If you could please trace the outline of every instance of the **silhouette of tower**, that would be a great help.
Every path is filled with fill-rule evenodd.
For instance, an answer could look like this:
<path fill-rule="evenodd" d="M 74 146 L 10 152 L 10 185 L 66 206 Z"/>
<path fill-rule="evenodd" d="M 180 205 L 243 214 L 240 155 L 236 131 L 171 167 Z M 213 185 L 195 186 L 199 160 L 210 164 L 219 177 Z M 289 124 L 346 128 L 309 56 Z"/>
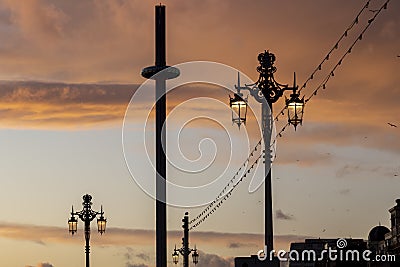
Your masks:
<path fill-rule="evenodd" d="M 166 127 L 164 126 L 166 118 L 166 80 L 175 78 L 179 76 L 179 71 L 177 68 L 166 66 L 166 48 L 165 11 L 165 6 L 160 4 L 155 7 L 155 66 L 146 67 L 142 71 L 142 77 L 149 79 L 154 79 L 156 84 L 156 159 L 156 267 L 166 267 L 167 265 L 166 217 Z"/>

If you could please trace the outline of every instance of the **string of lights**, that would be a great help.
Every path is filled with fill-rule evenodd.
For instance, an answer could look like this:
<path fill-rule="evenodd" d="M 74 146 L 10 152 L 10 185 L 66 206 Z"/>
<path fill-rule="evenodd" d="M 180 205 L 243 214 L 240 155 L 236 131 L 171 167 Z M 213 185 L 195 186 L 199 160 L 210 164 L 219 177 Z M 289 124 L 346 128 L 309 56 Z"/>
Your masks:
<path fill-rule="evenodd" d="M 317 72 L 322 71 L 322 67 L 327 61 L 331 59 L 332 54 L 339 48 L 341 44 L 344 40 L 349 34 L 355 25 L 359 24 L 360 20 L 360 16 L 362 15 L 364 11 L 369 10 L 371 0 L 368 0 L 357 14 L 350 24 L 335 43 L 335 44 L 323 58 L 323 59 L 317 66 L 299 89 L 299 93 L 306 88 L 309 82 L 315 78 Z M 372 19 L 368 20 L 368 27 L 364 28 L 364 29 L 355 42 L 361 41 L 362 36 L 369 27 L 370 24 L 372 23 L 383 8 L 386 9 L 388 4 L 390 0 L 389 0 L 384 3 L 381 9 L 375 11 L 375 15 Z M 280 116 L 285 114 L 285 110 L 287 109 L 287 105 L 283 105 L 285 106 L 278 112 L 276 117 L 274 118 L 274 122 L 278 122 Z M 332 72 L 330 72 L 329 78 L 325 78 L 321 84 L 322 87 L 326 86 L 326 84 L 330 77 Z M 341 65 L 345 57 L 344 55 L 339 61 Z M 352 48 L 356 44 L 353 44 Z"/>
<path fill-rule="evenodd" d="M 355 25 L 359 23 L 359 18 L 365 10 L 368 10 L 370 2 L 370 0 L 368 0 L 356 16 L 352 21 L 350 25 L 348 26 L 344 32 L 339 38 L 335 44 L 329 51 L 318 65 L 306 80 L 302 86 L 300 87 L 299 92 L 301 92 L 307 85 L 311 80 L 313 80 L 317 72 L 322 71 L 322 67 L 325 62 L 329 60 L 331 56 L 334 52 L 336 50 L 339 48 L 341 42 L 347 37 L 348 37 L 349 32 L 353 29 Z"/>
<path fill-rule="evenodd" d="M 242 182 L 244 178 L 249 175 L 263 155 L 265 155 L 264 153 L 260 153 L 260 154 L 254 161 L 246 170 L 242 175 L 239 180 L 236 181 L 229 189 L 223 197 L 221 196 L 219 197 L 207 206 L 207 208 L 202 211 L 195 219 L 190 222 L 190 224 L 194 224 L 188 229 L 191 230 L 197 227 L 201 224 L 222 205 L 232 194 L 232 193 L 237 186 Z"/>
<path fill-rule="evenodd" d="M 387 9 L 387 6 L 390 1 L 391 0 L 387 0 L 378 10 L 374 11 L 374 16 L 368 20 L 367 24 L 358 36 L 353 42 L 350 46 L 334 66 L 329 73 L 323 80 L 316 88 L 312 93 L 310 96 L 305 99 L 305 103 L 309 102 L 313 97 L 317 95 L 318 91 L 321 89 L 326 89 L 326 86 L 330 79 L 335 76 L 335 72 L 337 68 L 341 65 L 342 65 L 344 59 L 350 54 L 357 43 L 363 39 L 364 34 L 369 28 L 383 9 Z"/>
<path fill-rule="evenodd" d="M 255 155 L 258 150 L 258 148 L 261 152 L 262 137 L 257 143 L 250 153 L 249 155 L 234 175 L 229 181 L 223 189 L 213 201 L 209 204 L 207 206 L 202 212 L 189 222 L 189 224 L 191 224 L 202 217 L 212 206 L 220 200 L 220 199 L 225 193 L 230 186 L 231 184 L 235 184 L 235 182 L 239 176 L 241 172 L 241 171 L 245 169 L 245 171 L 244 173 L 248 171 L 249 170 L 244 168 L 246 168 L 251 160 L 251 158 Z"/>
<path fill-rule="evenodd" d="M 262 138 L 261 138 L 255 147 L 236 173 L 220 193 L 200 214 L 190 221 L 191 226 L 190 230 L 194 229 L 202 223 L 221 206 L 222 203 L 230 197 L 233 191 L 251 171 L 258 162 L 261 157 L 265 155 L 265 149 L 261 153 L 251 165 L 247 168 L 242 176 L 236 181 L 241 170 L 247 166 L 254 154 L 258 146 L 261 146 Z M 373 17 L 369 19 L 367 24 L 348 49 L 334 66 L 329 73 L 316 88 L 310 96 L 305 99 L 305 103 L 308 103 L 317 94 L 320 89 L 326 89 L 326 86 L 332 76 L 334 78 L 334 73 L 338 67 L 342 64 L 344 59 L 350 54 L 357 43 L 362 40 L 363 36 L 383 9 L 387 9 L 387 5 L 391 0 L 387 0 L 378 10 L 373 11 L 374 13 Z M 304 89 L 311 80 L 313 80 L 316 73 L 322 70 L 322 65 L 329 60 L 331 56 L 343 40 L 359 21 L 359 18 L 362 13 L 369 8 L 370 0 L 368 0 L 359 12 L 355 18 L 321 62 L 306 80 L 299 90 L 299 92 Z M 269 147 L 270 151 L 275 146 L 277 139 L 283 137 L 283 133 L 290 124 L 286 123 L 276 135 Z M 275 122 L 279 121 L 279 116 L 284 115 L 284 111 L 289 107 L 286 104 L 273 120 Z M 234 186 L 230 187 L 231 183 Z M 276 153 L 274 153 L 275 157 L 276 159 Z"/>

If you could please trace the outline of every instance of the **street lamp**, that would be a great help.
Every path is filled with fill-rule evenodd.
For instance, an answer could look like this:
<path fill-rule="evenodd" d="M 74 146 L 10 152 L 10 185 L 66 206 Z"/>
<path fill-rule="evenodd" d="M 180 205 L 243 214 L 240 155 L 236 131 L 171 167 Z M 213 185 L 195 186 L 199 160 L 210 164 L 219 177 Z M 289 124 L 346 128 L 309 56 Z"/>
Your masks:
<path fill-rule="evenodd" d="M 293 92 L 290 96 L 290 99 L 286 99 L 286 104 L 288 108 L 288 120 L 289 124 L 293 125 L 296 131 L 297 126 L 302 124 L 303 119 L 304 107 L 304 97 L 300 99 L 298 93 L 297 95 L 296 90 L 293 90 Z"/>
<path fill-rule="evenodd" d="M 240 128 L 241 124 L 246 122 L 247 109 L 248 103 L 248 95 L 245 99 L 241 90 L 248 90 L 253 97 L 260 103 L 267 101 L 270 107 L 272 116 L 272 104 L 276 102 L 279 98 L 283 96 L 284 91 L 292 90 L 292 94 L 290 94 L 290 98 L 286 98 L 286 104 L 288 108 L 288 123 L 294 126 L 295 130 L 299 124 L 301 125 L 303 120 L 304 106 L 305 104 L 304 97 L 300 99 L 297 92 L 298 88 L 296 85 L 296 76 L 294 73 L 294 83 L 292 87 L 278 83 L 275 79 L 273 75 L 276 71 L 276 67 L 273 66 L 275 59 L 275 55 L 267 51 L 260 53 L 258 57 L 260 65 L 256 70 L 261 74 L 257 82 L 253 84 L 242 86 L 240 86 L 240 75 L 238 72 L 238 85 L 234 87 L 238 90 L 234 95 L 234 98 L 230 97 L 230 106 L 232 110 L 232 122 L 237 124 Z"/>
<path fill-rule="evenodd" d="M 273 76 L 276 71 L 274 64 L 276 59 L 275 55 L 267 50 L 258 55 L 259 66 L 256 68 L 259 75 L 258 81 L 253 84 L 241 86 L 239 72 L 238 75 L 238 85 L 234 87 L 238 89 L 233 98 L 230 96 L 230 106 L 232 109 L 232 122 L 237 124 L 240 128 L 241 124 L 246 122 L 247 107 L 247 97 L 243 98 L 242 90 L 247 90 L 254 97 L 256 101 L 262 104 L 262 127 L 265 152 L 265 176 L 266 174 L 265 183 L 265 245 L 268 251 L 263 251 L 268 255 L 273 249 L 273 224 L 271 172 L 271 152 L 270 148 L 271 144 L 272 122 L 273 122 L 272 113 L 272 104 L 278 101 L 279 98 L 283 96 L 284 92 L 291 90 L 290 98 L 285 100 L 288 108 L 288 123 L 294 126 L 295 130 L 299 124 L 301 125 L 303 120 L 304 106 L 304 98 L 300 98 L 298 92 L 298 86 L 296 86 L 296 77 L 294 74 L 294 83 L 292 87 L 278 83 Z M 237 112 L 238 107 L 246 112 Z"/>
<path fill-rule="evenodd" d="M 243 93 L 242 95 L 239 91 L 238 93 L 235 93 L 233 99 L 231 96 L 230 99 L 230 106 L 232 110 L 232 122 L 237 124 L 240 129 L 241 123 L 245 124 L 246 122 L 247 108 L 248 104 L 247 103 L 247 98 L 249 97 L 243 98 Z"/>
<path fill-rule="evenodd" d="M 179 254 L 176 248 L 176 244 L 174 250 L 174 251 L 172 255 L 173 259 L 173 263 L 176 264 L 179 262 Z"/>
<path fill-rule="evenodd" d="M 106 228 L 106 224 L 107 220 L 104 218 L 104 214 L 102 206 L 100 212 L 95 211 L 91 209 L 92 204 L 91 199 L 93 197 L 86 193 L 83 197 L 83 209 L 75 213 L 72 205 L 71 217 L 68 221 L 69 231 L 73 236 L 77 231 L 77 223 L 78 221 L 75 216 L 78 216 L 84 223 L 85 235 L 86 247 L 85 245 L 86 261 L 86 267 L 89 267 L 89 259 L 90 247 L 89 243 L 90 237 L 90 222 L 97 218 L 97 219 L 98 231 L 101 235 L 105 232 Z M 101 216 L 98 218 L 96 217 L 99 215 Z"/>
<path fill-rule="evenodd" d="M 176 264 L 179 262 L 179 255 L 180 253 L 183 257 L 183 267 L 188 267 L 189 265 L 189 255 L 193 252 L 192 256 L 193 262 L 196 266 L 199 260 L 199 254 L 196 247 L 196 245 L 194 249 L 190 249 L 189 246 L 189 219 L 188 212 L 186 212 L 184 217 L 182 220 L 183 224 L 182 226 L 184 230 L 184 236 L 182 239 L 182 248 L 178 249 L 177 249 L 175 244 L 174 252 L 172 253 L 173 263 Z"/>

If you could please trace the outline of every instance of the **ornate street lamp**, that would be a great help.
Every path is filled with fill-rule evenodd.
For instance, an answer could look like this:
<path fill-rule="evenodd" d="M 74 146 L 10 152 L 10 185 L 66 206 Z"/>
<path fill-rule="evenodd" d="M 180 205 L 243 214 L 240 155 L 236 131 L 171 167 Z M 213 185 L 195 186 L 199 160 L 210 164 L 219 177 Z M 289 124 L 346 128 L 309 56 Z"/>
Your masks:
<path fill-rule="evenodd" d="M 240 129 L 241 123 L 245 124 L 246 122 L 247 108 L 248 107 L 247 100 L 248 96 L 244 99 L 242 94 L 240 92 L 236 93 L 235 93 L 233 99 L 231 96 L 230 99 L 230 106 L 232 110 L 232 122 L 237 124 Z"/>
<path fill-rule="evenodd" d="M 300 99 L 298 94 L 294 90 L 292 94 L 290 95 L 290 99 L 286 99 L 286 104 L 288 108 L 288 122 L 292 125 L 294 126 L 295 130 L 299 124 L 302 125 L 304 109 L 304 97 Z"/>
<path fill-rule="evenodd" d="M 279 98 L 283 96 L 284 92 L 291 90 L 292 92 L 289 99 L 286 99 L 286 104 L 288 108 L 288 123 L 294 126 L 295 130 L 299 124 L 301 125 L 303 120 L 304 106 L 304 98 L 299 99 L 298 88 L 296 84 L 296 77 L 294 74 L 294 83 L 292 87 L 278 83 L 273 76 L 276 71 L 274 64 L 276 59 L 275 55 L 267 50 L 258 55 L 259 66 L 256 68 L 259 75 L 258 81 L 253 84 L 241 86 L 239 72 L 238 75 L 238 85 L 234 87 L 238 90 L 232 99 L 230 96 L 230 105 L 232 109 L 232 122 L 237 124 L 240 128 L 241 124 L 246 122 L 247 106 L 247 97 L 243 98 L 242 90 L 247 90 L 254 97 L 256 101 L 262 104 L 262 127 L 265 152 L 265 212 L 265 245 L 268 250 L 264 252 L 267 256 L 273 249 L 273 223 L 272 196 L 271 159 L 270 151 L 272 126 L 273 119 L 272 116 L 272 107 L 273 103 L 277 102 Z M 241 105 L 246 106 L 244 113 L 237 111 L 238 107 L 243 109 Z M 234 117 L 234 112 L 239 115 Z"/>
<path fill-rule="evenodd" d="M 104 215 L 103 208 L 101 205 L 101 210 L 100 214 L 101 214 L 100 218 L 97 219 L 98 231 L 101 235 L 104 233 L 105 233 L 106 228 L 106 224 L 107 220 L 104 218 L 103 213 Z"/>
<path fill-rule="evenodd" d="M 240 75 L 238 72 L 238 86 L 234 85 L 237 90 L 233 98 L 230 96 L 230 106 L 232 110 L 232 122 L 237 124 L 240 129 L 241 123 L 245 124 L 248 104 L 248 95 L 245 99 L 241 90 L 248 90 L 253 97 L 260 103 L 267 101 L 270 107 L 272 115 L 272 104 L 276 102 L 281 97 L 285 91 L 292 90 L 292 94 L 290 94 L 290 98 L 286 98 L 286 104 L 288 108 L 288 120 L 289 124 L 293 125 L 296 131 L 297 126 L 302 124 L 305 103 L 304 101 L 304 97 L 300 99 L 297 92 L 298 88 L 296 84 L 296 76 L 294 73 L 294 83 L 292 87 L 278 83 L 275 79 L 273 75 L 276 71 L 276 67 L 272 66 L 275 60 L 275 55 L 266 51 L 258 56 L 260 64 L 257 68 L 257 71 L 261 74 L 257 82 L 253 84 L 242 86 L 240 86 Z"/>
<path fill-rule="evenodd" d="M 176 244 L 174 250 L 174 251 L 172 255 L 174 265 L 175 263 L 176 265 L 179 261 L 179 254 L 176 248 Z"/>
<path fill-rule="evenodd" d="M 179 262 L 179 255 L 180 253 L 183 257 L 183 267 L 189 267 L 189 255 L 193 252 L 192 256 L 193 262 L 196 266 L 199 260 L 199 254 L 196 247 L 196 245 L 194 249 L 190 249 L 189 246 L 189 219 L 188 212 L 186 212 L 184 217 L 182 220 L 183 223 L 182 227 L 184 230 L 184 236 L 182 239 L 182 248 L 178 249 L 177 249 L 175 244 L 174 252 L 172 253 L 173 263 L 176 264 Z"/>
<path fill-rule="evenodd" d="M 86 258 L 86 267 L 89 267 L 89 263 L 90 243 L 89 245 L 90 237 L 90 222 L 97 218 L 98 232 L 102 235 L 106 229 L 106 224 L 107 220 L 104 218 L 104 214 L 102 206 L 100 212 L 95 211 L 91 209 L 92 204 L 91 199 L 93 198 L 89 194 L 83 195 L 83 209 L 75 213 L 72 205 L 71 217 L 68 221 L 69 231 L 73 236 L 77 231 L 77 220 L 75 216 L 77 216 L 84 222 L 85 238 L 86 244 L 85 248 Z M 100 216 L 98 219 L 97 217 L 99 214 Z"/>
<path fill-rule="evenodd" d="M 198 263 L 199 253 L 197 252 L 196 245 L 192 255 L 193 261 L 194 264 L 196 265 Z"/>
<path fill-rule="evenodd" d="M 77 222 L 78 222 L 74 215 L 71 215 L 71 217 L 68 221 L 69 231 L 73 236 L 77 231 Z M 74 214 L 73 206 L 72 205 L 72 210 L 71 214 Z"/>

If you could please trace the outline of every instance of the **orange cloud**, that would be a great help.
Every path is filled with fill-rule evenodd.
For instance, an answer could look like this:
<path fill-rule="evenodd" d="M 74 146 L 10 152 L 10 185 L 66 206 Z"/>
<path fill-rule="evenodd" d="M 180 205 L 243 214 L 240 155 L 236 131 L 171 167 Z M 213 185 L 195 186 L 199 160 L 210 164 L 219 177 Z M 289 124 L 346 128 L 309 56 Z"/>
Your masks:
<path fill-rule="evenodd" d="M 67 228 L 47 226 L 43 226 L 9 223 L 0 223 L 0 236 L 6 238 L 29 241 L 40 244 L 53 243 L 73 243 L 82 244 L 81 235 L 82 233 L 78 231 L 77 235 L 73 237 L 69 235 Z M 92 245 L 97 246 L 154 246 L 155 234 L 153 230 L 127 229 L 110 227 L 102 237 L 94 233 L 91 238 L 93 240 Z M 209 244 L 213 246 L 229 248 L 246 247 L 253 249 L 257 249 L 263 242 L 263 235 L 259 234 L 236 233 L 202 232 L 194 231 L 191 234 L 191 239 L 205 247 Z M 309 236 L 283 235 L 275 236 L 277 247 L 287 248 L 291 242 L 303 240 Z M 168 231 L 169 244 L 179 244 L 182 237 L 182 231 Z"/>

